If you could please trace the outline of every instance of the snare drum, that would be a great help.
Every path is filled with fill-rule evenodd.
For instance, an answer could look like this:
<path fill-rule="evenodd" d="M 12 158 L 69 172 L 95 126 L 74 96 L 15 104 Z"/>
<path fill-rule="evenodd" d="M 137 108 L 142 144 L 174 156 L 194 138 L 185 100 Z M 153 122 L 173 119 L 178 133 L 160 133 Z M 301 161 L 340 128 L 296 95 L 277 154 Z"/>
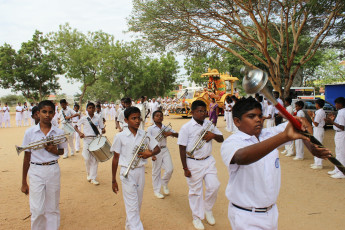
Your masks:
<path fill-rule="evenodd" d="M 73 127 L 70 123 L 64 123 L 62 126 L 63 131 L 64 129 L 65 134 L 72 135 L 75 131 Z"/>
<path fill-rule="evenodd" d="M 98 162 L 104 162 L 108 160 L 112 157 L 114 153 L 110 151 L 111 146 L 109 142 L 105 136 L 100 136 L 102 137 L 97 137 L 90 143 L 89 148 L 90 153 L 95 157 Z"/>

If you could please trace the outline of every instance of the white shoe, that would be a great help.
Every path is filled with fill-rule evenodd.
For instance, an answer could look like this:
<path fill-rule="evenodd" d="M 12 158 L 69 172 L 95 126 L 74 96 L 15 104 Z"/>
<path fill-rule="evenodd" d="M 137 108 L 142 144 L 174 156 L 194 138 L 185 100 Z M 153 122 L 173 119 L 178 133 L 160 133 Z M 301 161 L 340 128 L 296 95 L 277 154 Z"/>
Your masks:
<path fill-rule="evenodd" d="M 289 153 L 284 156 L 290 157 L 294 155 L 293 153 Z"/>
<path fill-rule="evenodd" d="M 169 195 L 170 193 L 170 192 L 167 186 L 163 186 L 163 191 L 165 195 Z"/>
<path fill-rule="evenodd" d="M 154 194 L 157 198 L 161 199 L 165 198 L 164 197 L 161 193 L 157 192 L 154 193 Z"/>
<path fill-rule="evenodd" d="M 74 152 L 73 153 L 72 151 L 71 156 L 74 156 Z"/>
<path fill-rule="evenodd" d="M 92 179 L 91 182 L 91 184 L 97 185 L 101 184 L 99 182 L 94 179 Z"/>
<path fill-rule="evenodd" d="M 345 176 L 342 172 L 338 172 L 335 174 L 330 176 L 333 178 L 336 179 L 344 179 L 345 177 Z"/>
<path fill-rule="evenodd" d="M 318 170 L 322 169 L 324 167 L 321 165 L 315 165 L 311 167 L 311 169 Z"/>
<path fill-rule="evenodd" d="M 193 221 L 193 225 L 195 228 L 196 229 L 201 230 L 205 229 L 203 224 L 201 220 L 199 219 L 194 219 Z"/>
<path fill-rule="evenodd" d="M 330 175 L 333 175 L 337 173 L 338 171 L 335 169 L 331 171 L 328 171 L 329 176 Z"/>
<path fill-rule="evenodd" d="M 216 223 L 213 215 L 212 211 L 205 211 L 205 214 L 207 222 L 211 225 L 214 225 Z"/>
<path fill-rule="evenodd" d="M 303 158 L 295 157 L 292 159 L 298 161 L 303 160 Z"/>
<path fill-rule="evenodd" d="M 68 155 L 63 155 L 62 159 L 63 158 L 64 159 L 68 158 Z"/>
<path fill-rule="evenodd" d="M 310 168 L 314 167 L 315 166 L 314 162 L 313 164 L 310 164 Z"/>
<path fill-rule="evenodd" d="M 280 153 L 284 155 L 287 153 L 287 150 L 285 150 Z"/>
<path fill-rule="evenodd" d="M 91 179 L 87 174 L 87 181 L 90 182 L 91 180 Z"/>

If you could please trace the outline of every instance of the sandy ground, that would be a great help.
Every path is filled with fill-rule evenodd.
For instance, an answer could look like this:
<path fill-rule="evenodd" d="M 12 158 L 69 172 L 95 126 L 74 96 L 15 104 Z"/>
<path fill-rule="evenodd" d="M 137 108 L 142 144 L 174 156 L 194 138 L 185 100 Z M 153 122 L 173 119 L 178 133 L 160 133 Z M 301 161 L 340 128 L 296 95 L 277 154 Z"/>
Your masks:
<path fill-rule="evenodd" d="M 279 229 L 344 229 L 343 221 L 345 216 L 345 198 L 344 194 L 345 180 L 330 179 L 326 171 L 333 170 L 332 165 L 327 161 L 323 170 L 313 171 L 308 167 L 312 162 L 312 155 L 306 152 L 304 161 L 295 162 L 290 157 L 281 156 L 282 178 L 282 186 L 278 201 L 279 215 Z M 75 156 L 59 160 L 61 171 L 61 198 L 60 202 L 61 220 L 61 229 L 124 229 L 125 219 L 125 213 L 124 204 L 120 186 L 120 194 L 116 195 L 111 191 L 111 161 L 99 164 L 98 176 L 99 186 L 95 186 L 87 182 L 84 163 L 81 153 L 77 153 Z M 20 145 L 25 131 L 27 127 L 0 129 L 0 229 L 30 229 L 30 223 L 29 198 L 20 192 L 23 155 L 17 156 L 15 149 L 15 144 Z M 151 168 L 151 160 L 146 168 L 146 182 L 141 213 L 141 218 L 145 229 L 159 230 L 166 229 L 193 229 L 191 213 L 188 202 L 188 187 L 183 172 L 178 153 L 177 139 L 169 138 L 168 146 L 172 155 L 175 170 L 169 186 L 171 194 L 164 199 L 158 199 L 154 197 L 152 187 Z M 221 183 L 217 201 L 213 210 L 216 221 L 216 226 L 210 226 L 204 222 L 206 229 L 231 229 L 227 216 L 228 201 L 225 196 L 225 190 L 228 178 L 227 170 L 221 159 L 220 152 L 221 144 L 215 143 L 213 147 L 213 154 L 217 162 L 218 176 Z M 164 124 L 171 122 L 176 131 L 189 120 L 175 116 L 165 118 Z M 334 130 L 326 130 L 325 145 L 334 152 Z M 116 132 L 113 121 L 107 121 L 107 138 L 112 142 Z M 226 138 L 230 135 L 225 130 L 225 121 L 220 117 L 218 126 Z M 16 124 L 12 115 L 12 125 Z"/>

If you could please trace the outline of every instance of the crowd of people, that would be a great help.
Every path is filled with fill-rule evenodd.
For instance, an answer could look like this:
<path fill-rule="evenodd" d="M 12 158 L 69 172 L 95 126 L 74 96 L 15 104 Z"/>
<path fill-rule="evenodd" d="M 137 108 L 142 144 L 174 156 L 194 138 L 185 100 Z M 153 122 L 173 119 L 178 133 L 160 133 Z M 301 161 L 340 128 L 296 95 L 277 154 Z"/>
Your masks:
<path fill-rule="evenodd" d="M 172 127 L 163 125 L 164 115 L 168 115 L 161 105 L 167 101 L 153 98 L 150 103 L 144 95 L 136 103 L 129 98 L 122 98 L 118 107 L 113 103 L 87 103 L 84 116 L 79 110 L 79 105 L 74 105 L 72 110 L 65 99 L 60 101 L 61 109 L 49 101 L 41 101 L 37 107 L 30 107 L 35 124 L 24 133 L 23 147 L 46 137 L 66 134 L 68 141 L 55 145 L 47 144 L 44 149 L 26 149 L 23 164 L 22 192 L 30 195 L 31 223 L 32 229 L 58 229 L 60 224 L 59 202 L 60 186 L 60 174 L 58 162 L 60 154 L 65 160 L 80 150 L 80 137 L 83 141 L 82 155 L 85 161 L 86 178 L 91 184 L 98 185 L 97 177 L 98 161 L 89 150 L 88 146 L 98 136 L 105 133 L 105 123 L 114 120 L 117 131 L 110 149 L 114 154 L 112 161 L 112 191 L 119 194 L 118 173 L 122 186 L 122 193 L 126 210 L 126 229 L 144 229 L 140 216 L 145 180 L 145 167 L 148 158 L 152 158 L 152 179 L 154 196 L 161 199 L 170 194 L 169 183 L 174 169 L 167 143 L 168 136 L 177 138 L 182 166 L 189 190 L 188 198 L 192 216 L 192 223 L 195 229 L 204 229 L 203 219 L 213 226 L 216 222 L 212 210 L 217 198 L 220 183 L 217 177 L 217 170 L 212 152 L 212 141 L 222 142 L 221 153 L 224 164 L 228 167 L 229 179 L 226 191 L 226 195 L 229 201 L 228 216 L 232 229 L 250 229 L 255 227 L 262 229 L 278 229 L 278 211 L 276 206 L 280 185 L 280 168 L 278 147 L 285 145 L 284 155 L 293 156 L 293 145 L 295 141 L 295 160 L 304 160 L 304 144 L 315 157 L 312 169 L 322 169 L 322 159 L 330 157 L 330 150 L 312 145 L 309 139 L 293 128 L 270 102 L 260 95 L 256 95 L 255 99 L 251 97 L 239 99 L 234 96 L 225 98 L 224 117 L 226 121 L 226 131 L 231 132 L 231 136 L 224 141 L 223 135 L 217 127 L 218 107 L 215 100 L 208 106 L 202 101 L 196 100 L 191 104 L 192 118 L 177 132 Z M 337 159 L 345 165 L 344 131 L 345 121 L 345 98 L 341 97 L 334 101 L 338 110 L 338 115 L 326 118 L 322 110 L 324 100 L 317 100 L 317 112 L 308 114 L 312 117 L 312 125 L 304 118 L 302 101 L 297 101 L 293 109 L 290 98 L 284 98 L 285 107 L 292 115 L 297 116 L 304 129 L 312 133 L 321 143 L 324 135 L 323 127 L 325 120 L 332 123 L 336 131 L 335 142 Z M 336 168 L 329 173 L 334 178 L 345 178 L 344 174 Z M 279 103 L 283 103 L 279 98 L 279 94 L 275 93 Z M 133 165 L 135 152 L 138 157 Z M 27 174 L 30 182 L 30 190 L 27 181 Z M 58 129 L 60 122 L 62 130 Z M 266 128 L 263 127 L 266 119 Z"/>

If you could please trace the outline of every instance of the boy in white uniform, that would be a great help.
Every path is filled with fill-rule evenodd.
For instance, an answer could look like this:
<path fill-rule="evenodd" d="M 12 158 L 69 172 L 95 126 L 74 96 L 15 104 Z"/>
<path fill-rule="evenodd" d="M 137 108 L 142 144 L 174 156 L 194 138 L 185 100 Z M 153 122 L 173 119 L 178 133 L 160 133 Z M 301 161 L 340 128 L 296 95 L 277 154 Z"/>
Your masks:
<path fill-rule="evenodd" d="M 81 116 L 81 112 L 79 110 L 80 106 L 77 104 L 75 104 L 73 109 L 74 109 L 75 112 L 78 116 L 73 117 L 72 120 L 72 124 L 74 128 L 75 124 L 76 126 L 78 122 L 79 121 Z M 78 133 L 76 132 L 72 135 L 74 135 L 75 143 L 75 148 L 76 152 L 79 152 L 80 148 L 80 137 Z"/>
<path fill-rule="evenodd" d="M 103 112 L 100 104 L 97 104 L 96 106 L 96 110 L 95 114 L 100 117 L 103 122 L 104 126 L 106 121 L 107 120 L 105 120 Z M 87 110 L 86 113 L 87 115 Z"/>
<path fill-rule="evenodd" d="M 28 119 L 29 121 L 29 109 L 27 105 L 27 102 L 24 102 L 23 109 L 23 114 L 22 112 L 23 118 L 24 124 L 22 125 L 27 126 L 29 125 Z"/>
<path fill-rule="evenodd" d="M 82 154 L 84 158 L 86 167 L 87 177 L 87 181 L 88 181 L 95 185 L 99 185 L 99 183 L 96 179 L 97 176 L 98 162 L 95 157 L 91 154 L 88 149 L 90 144 L 99 133 L 98 129 L 102 129 L 102 134 L 106 133 L 105 132 L 103 121 L 99 116 L 95 115 L 95 104 L 90 101 L 87 105 L 87 112 L 86 116 L 83 116 L 74 127 L 74 128 L 81 138 L 84 138 L 83 143 L 83 149 Z M 98 130 L 93 129 L 90 123 L 93 123 Z M 80 128 L 83 124 L 83 133 L 77 128 Z"/>
<path fill-rule="evenodd" d="M 268 104 L 266 112 L 265 119 L 267 119 L 266 126 L 267 128 L 274 127 L 275 125 L 275 108 L 270 101 L 266 101 L 268 102 Z"/>
<path fill-rule="evenodd" d="M 155 124 L 151 126 L 146 131 L 159 142 L 159 146 L 162 151 L 157 155 L 152 158 L 152 179 L 154 194 L 156 197 L 161 199 L 165 197 L 160 193 L 162 185 L 163 187 L 163 191 L 165 195 L 169 195 L 170 192 L 168 188 L 168 184 L 171 178 L 173 171 L 173 166 L 169 150 L 167 147 L 167 143 L 166 138 L 169 136 L 178 137 L 178 133 L 176 133 L 173 129 L 169 128 L 162 124 L 163 118 L 163 112 L 159 110 L 156 110 L 153 115 L 154 122 Z M 163 130 L 166 130 L 162 133 L 163 137 L 161 140 L 157 139 L 158 134 Z M 162 167 L 165 171 L 163 177 L 161 177 L 161 171 Z"/>
<path fill-rule="evenodd" d="M 215 203 L 220 183 L 217 177 L 217 170 L 215 166 L 215 160 L 212 155 L 212 138 L 218 142 L 223 142 L 223 137 L 221 132 L 212 124 L 208 130 L 209 130 L 203 138 L 205 142 L 204 146 L 192 152 L 193 147 L 196 143 L 199 137 L 199 134 L 209 125 L 211 121 L 205 120 L 207 112 L 206 105 L 203 101 L 197 100 L 192 103 L 191 107 L 193 119 L 192 120 L 183 125 L 180 131 L 177 144 L 179 145 L 180 153 L 180 157 L 189 188 L 189 202 L 193 218 L 193 224 L 196 229 L 205 229 L 202 221 L 206 215 L 207 222 L 211 225 L 215 225 L 215 220 L 213 216 L 212 209 Z M 205 180 L 205 199 L 203 199 L 203 183 Z"/>
<path fill-rule="evenodd" d="M 62 120 L 62 129 L 66 124 L 70 124 L 73 127 L 71 119 L 72 118 L 79 115 L 74 112 L 75 111 L 67 107 L 67 102 L 65 99 L 61 99 L 63 100 L 60 100 L 61 110 L 59 114 L 59 118 L 61 122 Z M 68 145 L 70 146 L 71 152 L 71 156 L 75 155 L 74 154 L 74 144 L 73 142 L 74 136 L 73 134 L 68 137 Z M 64 159 L 68 158 L 69 151 L 68 146 L 66 146 L 63 158 Z"/>
<path fill-rule="evenodd" d="M 116 111 L 114 102 L 111 102 L 110 107 L 110 120 L 114 120 L 115 119 Z"/>
<path fill-rule="evenodd" d="M 303 140 L 299 139 L 296 139 L 295 141 L 295 145 L 296 157 L 293 158 L 293 160 L 303 160 L 304 158 L 304 147 Z M 299 117 L 305 117 L 305 113 L 303 112 L 304 102 L 302 101 L 297 101 L 295 104 L 295 108 L 297 112 L 296 116 Z"/>
<path fill-rule="evenodd" d="M 228 169 L 229 175 L 229 181 L 226 190 L 226 195 L 229 201 L 228 212 L 228 217 L 233 230 L 242 230 L 255 229 L 270 230 L 278 228 L 278 212 L 276 202 L 279 193 L 281 176 L 278 147 L 289 141 L 296 139 L 302 139 L 307 140 L 307 138 L 294 129 L 291 124 L 285 123 L 275 127 L 263 129 L 263 122 L 261 105 L 251 97 L 247 99 L 238 101 L 233 108 L 234 123 L 239 128 L 238 132 L 232 135 L 222 144 L 221 153 L 224 163 Z M 330 156 L 330 151 L 326 149 L 316 148 L 309 141 L 305 141 L 307 147 L 312 151 L 314 155 L 325 158 Z M 305 120 L 303 120 L 303 127 L 307 127 L 311 132 L 311 125 Z"/>
<path fill-rule="evenodd" d="M 33 116 L 30 116 L 29 121 L 30 121 L 29 124 L 31 126 L 35 125 L 35 120 L 31 117 Z M 32 110 L 34 106 L 34 103 L 31 103 L 30 107 L 29 105 L 29 115 L 31 115 L 32 114 Z M 54 116 L 55 118 L 55 115 Z"/>
<path fill-rule="evenodd" d="M 7 103 L 5 103 L 5 106 L 3 108 L 3 118 L 4 126 L 5 128 L 10 127 L 11 127 L 10 122 L 10 108 L 9 108 Z"/>
<path fill-rule="evenodd" d="M 229 132 L 233 132 L 233 126 L 232 111 L 231 113 L 232 109 L 232 101 L 230 96 L 227 96 L 226 98 L 225 109 L 224 113 L 225 113 L 226 126 L 226 130 Z"/>
<path fill-rule="evenodd" d="M 315 102 L 315 106 L 317 110 L 314 114 L 311 110 L 308 113 L 312 119 L 313 130 L 313 134 L 316 139 L 321 143 L 323 142 L 324 136 L 324 130 L 326 115 L 324 110 L 323 109 L 325 102 L 323 99 L 319 99 Z M 313 169 L 318 170 L 323 168 L 322 161 L 322 159 L 315 157 L 314 158 L 314 164 L 311 164 L 311 169 Z"/>
<path fill-rule="evenodd" d="M 135 152 L 135 148 L 142 146 L 138 146 L 144 138 L 146 131 L 139 129 L 141 118 L 140 110 L 136 107 L 130 107 L 125 110 L 125 122 L 128 123 L 128 128 L 116 135 L 110 151 L 114 151 L 114 155 L 112 165 L 112 191 L 117 194 L 119 190 L 116 178 L 117 168 L 120 164 L 120 179 L 122 183 L 123 195 L 126 211 L 126 224 L 125 228 L 129 230 L 140 230 L 144 229 L 140 217 L 140 211 L 143 197 L 143 193 L 145 181 L 145 165 L 147 162 L 146 158 L 152 157 L 160 152 L 157 141 L 147 133 L 147 137 L 151 139 L 145 138 L 144 143 L 149 148 L 139 153 L 140 161 L 134 168 L 129 171 L 127 177 L 123 176 L 131 161 Z"/>
<path fill-rule="evenodd" d="M 2 127 L 3 119 L 3 114 L 4 116 L 2 105 L 1 107 L 1 102 L 0 105 L 0 126 L 2 129 L 3 125 Z"/>
<path fill-rule="evenodd" d="M 344 130 L 345 124 L 345 99 L 344 97 L 340 97 L 335 99 L 335 105 L 338 111 L 336 118 L 334 120 L 334 115 L 326 120 L 333 124 L 333 128 L 335 131 L 335 138 L 334 136 L 335 144 L 335 149 L 336 157 L 344 166 L 345 162 L 345 128 Z M 345 175 L 335 167 L 334 171 L 329 171 L 328 173 L 332 178 L 339 179 L 344 179 Z"/>
<path fill-rule="evenodd" d="M 67 143 L 63 143 L 58 145 L 48 145 L 44 148 L 40 149 L 30 149 L 26 150 L 23 162 L 23 174 L 21 191 L 27 195 L 29 194 L 31 217 L 31 230 L 50 229 L 59 229 L 60 223 L 60 213 L 59 209 L 60 191 L 60 169 L 58 163 L 59 155 L 63 155 L 63 150 Z M 56 136 L 63 135 L 64 132 L 51 124 L 51 121 L 54 116 L 54 104 L 50 101 L 46 100 L 39 103 L 38 107 L 39 111 L 40 123 L 27 129 L 24 136 L 23 142 L 23 146 L 26 146 L 33 142 L 41 140 L 49 136 Z M 27 175 L 29 173 L 30 190 L 27 181 Z"/>
<path fill-rule="evenodd" d="M 20 102 L 18 102 L 18 105 L 16 107 L 16 123 L 17 127 L 21 127 L 22 125 L 23 109 L 23 107 L 22 107 Z"/>
<path fill-rule="evenodd" d="M 125 109 L 129 108 L 130 107 L 132 102 L 130 98 L 125 98 L 124 101 L 124 107 L 120 112 L 117 118 L 116 124 L 116 128 L 117 127 L 119 128 L 119 132 L 122 132 L 126 127 L 127 129 L 128 124 L 125 121 L 125 117 L 124 113 Z"/>

